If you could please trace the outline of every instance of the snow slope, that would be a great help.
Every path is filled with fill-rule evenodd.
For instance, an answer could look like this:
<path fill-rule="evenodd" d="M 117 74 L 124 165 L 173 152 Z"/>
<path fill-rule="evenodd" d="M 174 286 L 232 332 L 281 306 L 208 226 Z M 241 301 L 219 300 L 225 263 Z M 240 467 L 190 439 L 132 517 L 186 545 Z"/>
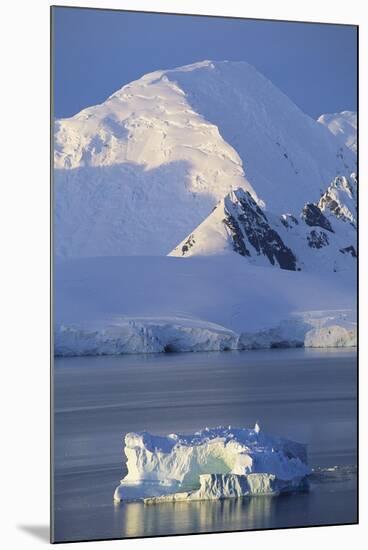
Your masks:
<path fill-rule="evenodd" d="M 350 111 L 344 111 L 340 113 L 326 114 L 321 115 L 318 119 L 318 122 L 326 126 L 340 141 L 354 152 L 357 153 L 357 113 Z"/>
<path fill-rule="evenodd" d="M 264 211 L 258 206 L 249 193 L 240 188 L 231 192 L 219 202 L 207 218 L 184 239 L 169 255 L 187 258 L 186 257 L 201 255 L 228 254 L 237 253 L 253 264 L 278 267 L 289 270 L 304 270 L 322 272 L 350 271 L 354 275 L 356 268 L 356 256 L 357 193 L 355 176 L 349 178 L 337 177 L 328 187 L 317 203 L 306 203 L 297 217 L 290 214 L 276 215 L 269 211 Z"/>
<path fill-rule="evenodd" d="M 338 345 L 354 345 L 356 294 L 355 281 L 345 272 L 328 274 L 324 276 L 304 272 L 280 270 L 251 265 L 238 254 L 182 258 L 172 257 L 100 257 L 57 261 L 55 271 L 55 354 L 60 355 L 110 354 L 152 352 L 220 350 L 303 345 L 310 330 L 318 331 L 309 340 L 309 345 L 319 346 L 324 340 L 318 337 L 321 330 L 327 327 L 342 327 L 346 329 L 345 343 L 333 328 Z M 328 345 L 334 345 L 331 337 Z"/>
<path fill-rule="evenodd" d="M 316 202 L 337 175 L 349 176 L 356 168 L 356 156 L 326 128 L 303 113 L 276 87 L 247 63 L 205 61 L 176 69 L 151 73 L 123 87 L 101 104 L 85 109 L 73 117 L 55 121 L 55 168 L 54 173 L 55 255 L 63 257 L 122 255 L 166 255 L 209 215 L 212 208 L 232 190 L 240 187 L 249 192 L 257 204 L 278 215 L 299 212 L 307 202 Z"/>
<path fill-rule="evenodd" d="M 171 434 L 167 436 L 155 436 L 145 432 L 139 433 L 128 433 L 125 437 L 125 451 L 128 473 L 114 492 L 115 501 L 144 499 L 146 503 L 165 501 L 214 499 L 244 496 L 251 494 L 273 494 L 304 486 L 307 475 L 311 473 L 307 465 L 307 453 L 304 445 L 288 440 L 264 434 L 257 423 L 254 430 L 225 428 L 205 429 L 192 435 Z"/>

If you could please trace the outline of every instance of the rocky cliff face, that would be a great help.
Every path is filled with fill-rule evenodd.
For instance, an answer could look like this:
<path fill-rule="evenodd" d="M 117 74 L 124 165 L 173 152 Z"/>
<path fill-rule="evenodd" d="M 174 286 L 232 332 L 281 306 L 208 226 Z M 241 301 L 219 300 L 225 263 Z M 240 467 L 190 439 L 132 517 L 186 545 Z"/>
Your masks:
<path fill-rule="evenodd" d="M 350 178 L 336 177 L 316 203 L 307 202 L 299 213 L 295 215 L 289 213 L 278 216 L 262 209 L 248 192 L 240 188 L 233 191 L 220 201 L 208 217 L 195 229 L 169 255 L 181 257 L 223 254 L 234 252 L 242 256 L 251 263 L 262 265 L 269 265 L 289 270 L 331 271 L 346 270 L 354 270 L 356 264 L 350 260 L 356 258 L 356 180 L 354 175 Z"/>

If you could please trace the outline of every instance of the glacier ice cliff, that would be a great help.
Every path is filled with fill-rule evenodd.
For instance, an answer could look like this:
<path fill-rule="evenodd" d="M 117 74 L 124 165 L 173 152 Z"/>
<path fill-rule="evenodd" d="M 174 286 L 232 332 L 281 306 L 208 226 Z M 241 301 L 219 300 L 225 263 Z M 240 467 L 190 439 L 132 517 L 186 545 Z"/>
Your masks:
<path fill-rule="evenodd" d="M 348 274 L 340 273 L 322 275 L 250 265 L 238 254 L 206 257 L 136 257 L 86 258 L 57 262 L 55 272 L 55 354 L 59 356 L 110 355 L 139 353 L 218 351 L 284 347 L 320 347 L 334 345 L 333 338 L 326 338 L 329 329 L 337 336 L 336 327 L 340 327 L 337 346 L 356 346 L 356 284 Z"/>

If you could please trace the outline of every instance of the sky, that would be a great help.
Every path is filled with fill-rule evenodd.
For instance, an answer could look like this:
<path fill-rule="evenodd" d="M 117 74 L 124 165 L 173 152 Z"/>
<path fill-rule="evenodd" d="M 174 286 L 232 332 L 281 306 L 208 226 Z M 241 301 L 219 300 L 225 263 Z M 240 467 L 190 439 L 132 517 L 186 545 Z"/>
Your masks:
<path fill-rule="evenodd" d="M 313 24 L 239 19 L 134 13 L 115 11 L 58 7 L 53 9 L 54 115 L 59 118 L 72 116 L 84 108 L 102 102 L 110 95 L 125 84 L 155 70 L 172 68 L 206 59 L 215 60 L 247 61 L 268 78 L 292 99 L 304 111 L 316 119 L 320 114 L 356 109 L 357 50 L 357 27 L 350 26 Z"/>

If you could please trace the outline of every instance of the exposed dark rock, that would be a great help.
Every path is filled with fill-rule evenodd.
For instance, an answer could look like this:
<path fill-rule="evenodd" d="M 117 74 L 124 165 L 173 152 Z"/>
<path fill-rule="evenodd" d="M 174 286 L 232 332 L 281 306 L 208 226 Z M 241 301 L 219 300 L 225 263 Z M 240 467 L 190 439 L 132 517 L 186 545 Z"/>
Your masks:
<path fill-rule="evenodd" d="M 283 214 L 280 219 L 281 223 L 288 229 L 290 229 L 299 224 L 298 220 L 292 215 L 290 214 Z"/>
<path fill-rule="evenodd" d="M 308 236 L 307 235 L 308 245 L 312 248 L 314 248 L 319 249 L 329 245 L 329 240 L 327 235 L 324 231 L 320 231 L 312 230 Z"/>
<path fill-rule="evenodd" d="M 352 257 L 357 258 L 357 254 L 354 246 L 351 245 L 351 246 L 346 247 L 338 250 L 344 254 L 351 254 Z"/>
<path fill-rule="evenodd" d="M 245 244 L 242 232 L 239 225 L 235 219 L 232 215 L 227 213 L 227 217 L 223 219 L 223 223 L 229 228 L 231 235 L 233 243 L 233 250 L 243 256 L 250 256 L 250 253 Z"/>
<path fill-rule="evenodd" d="M 235 205 L 232 201 L 228 206 L 225 201 L 225 209 L 226 217 L 224 222 L 230 229 L 232 233 L 234 245 L 234 250 L 243 255 L 251 256 L 245 244 L 245 237 L 260 256 L 265 255 L 273 266 L 276 260 L 282 269 L 292 270 L 296 270 L 296 258 L 291 249 L 286 246 L 277 232 L 271 227 L 265 214 L 253 199 L 249 192 L 245 192 L 241 190 L 234 191 L 236 199 Z M 229 210 L 236 210 L 237 220 Z"/>
<path fill-rule="evenodd" d="M 302 217 L 307 225 L 314 227 L 318 226 L 333 233 L 334 232 L 328 219 L 324 215 L 320 209 L 316 204 L 311 203 L 307 203 L 304 207 L 302 213 Z"/>
<path fill-rule="evenodd" d="M 194 235 L 192 234 L 191 234 L 186 241 L 182 247 L 182 255 L 185 255 L 188 251 L 195 243 Z"/>

